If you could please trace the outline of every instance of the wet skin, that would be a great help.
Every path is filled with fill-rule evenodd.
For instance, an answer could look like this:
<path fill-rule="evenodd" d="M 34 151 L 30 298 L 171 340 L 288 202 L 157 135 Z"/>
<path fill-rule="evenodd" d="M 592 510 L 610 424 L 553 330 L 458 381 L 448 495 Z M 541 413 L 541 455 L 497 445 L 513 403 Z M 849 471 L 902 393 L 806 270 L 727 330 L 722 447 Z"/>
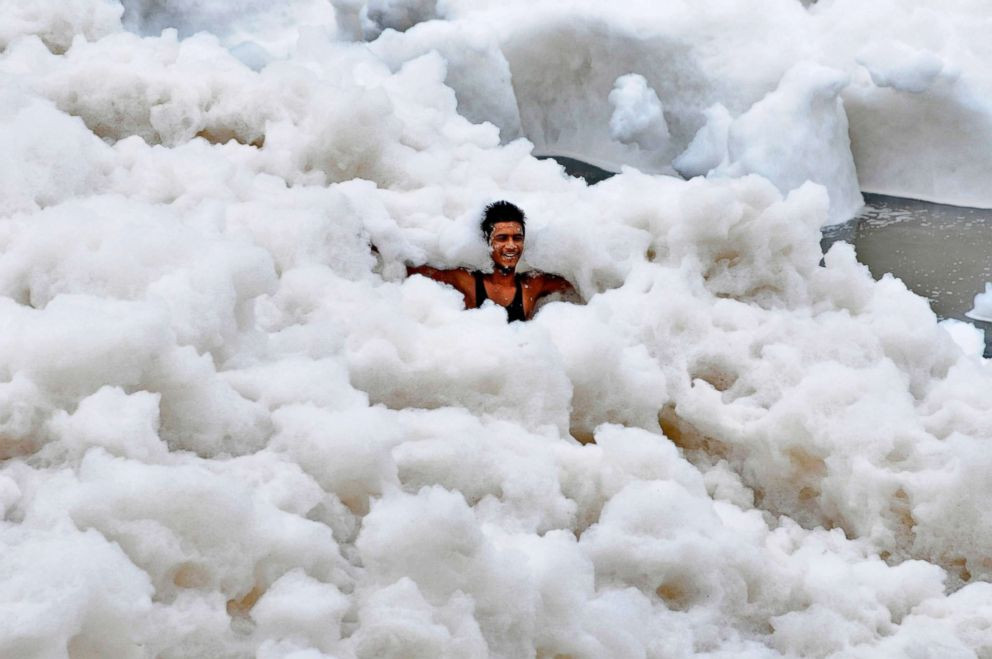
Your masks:
<path fill-rule="evenodd" d="M 494 266 L 493 272 L 483 274 L 483 281 L 488 298 L 505 307 L 511 304 L 515 295 L 515 270 L 523 253 L 525 239 L 522 225 L 516 222 L 496 222 L 490 237 L 490 257 Z M 526 319 L 530 319 L 540 298 L 555 293 L 566 293 L 574 290 L 567 280 L 556 275 L 530 271 L 521 276 L 524 312 Z M 454 269 L 439 269 L 428 266 L 407 266 L 408 274 L 419 274 L 453 286 L 463 295 L 466 308 L 474 308 L 478 306 L 475 294 L 475 280 L 470 271 L 462 268 Z"/>

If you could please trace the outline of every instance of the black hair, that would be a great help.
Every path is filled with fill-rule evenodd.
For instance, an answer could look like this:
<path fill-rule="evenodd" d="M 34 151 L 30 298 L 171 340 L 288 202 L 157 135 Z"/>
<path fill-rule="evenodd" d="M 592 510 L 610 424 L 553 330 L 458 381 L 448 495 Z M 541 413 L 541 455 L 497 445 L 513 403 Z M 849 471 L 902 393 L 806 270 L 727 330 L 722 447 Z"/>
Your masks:
<path fill-rule="evenodd" d="M 522 232 L 525 234 L 525 216 L 523 211 L 514 204 L 508 201 L 502 200 L 488 204 L 484 210 L 480 227 L 488 244 L 491 237 L 493 226 L 499 222 L 514 222 L 520 224 Z"/>

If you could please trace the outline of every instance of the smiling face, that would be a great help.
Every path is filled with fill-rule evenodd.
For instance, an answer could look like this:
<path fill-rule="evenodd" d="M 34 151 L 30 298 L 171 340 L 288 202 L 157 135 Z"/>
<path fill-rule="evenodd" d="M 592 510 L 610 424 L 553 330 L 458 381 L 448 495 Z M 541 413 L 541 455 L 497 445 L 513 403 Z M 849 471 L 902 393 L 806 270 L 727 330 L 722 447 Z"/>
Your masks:
<path fill-rule="evenodd" d="M 514 270 L 524 250 L 524 233 L 522 225 L 516 222 L 497 222 L 493 226 L 490 238 L 490 254 L 494 264 L 505 270 Z"/>

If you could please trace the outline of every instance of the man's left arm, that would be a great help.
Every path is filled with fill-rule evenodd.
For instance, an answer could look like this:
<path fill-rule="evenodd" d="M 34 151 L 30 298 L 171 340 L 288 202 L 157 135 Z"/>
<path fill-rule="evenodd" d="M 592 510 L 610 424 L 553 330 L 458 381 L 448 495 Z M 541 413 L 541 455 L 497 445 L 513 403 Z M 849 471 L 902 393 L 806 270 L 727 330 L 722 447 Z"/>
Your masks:
<path fill-rule="evenodd" d="M 555 275 L 543 274 L 540 279 L 540 287 L 538 293 L 538 298 L 557 293 L 561 293 L 566 295 L 575 293 L 576 291 L 570 282 L 562 277 Z"/>

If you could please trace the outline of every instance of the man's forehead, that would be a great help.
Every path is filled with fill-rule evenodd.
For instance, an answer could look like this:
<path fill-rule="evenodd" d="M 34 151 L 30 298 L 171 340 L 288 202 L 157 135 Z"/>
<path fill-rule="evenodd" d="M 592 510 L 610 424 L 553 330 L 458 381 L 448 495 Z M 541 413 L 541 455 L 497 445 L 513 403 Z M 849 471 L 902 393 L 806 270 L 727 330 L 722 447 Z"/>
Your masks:
<path fill-rule="evenodd" d="M 502 221 L 493 223 L 492 234 L 501 233 L 522 233 L 522 226 L 520 223 L 511 221 Z"/>

